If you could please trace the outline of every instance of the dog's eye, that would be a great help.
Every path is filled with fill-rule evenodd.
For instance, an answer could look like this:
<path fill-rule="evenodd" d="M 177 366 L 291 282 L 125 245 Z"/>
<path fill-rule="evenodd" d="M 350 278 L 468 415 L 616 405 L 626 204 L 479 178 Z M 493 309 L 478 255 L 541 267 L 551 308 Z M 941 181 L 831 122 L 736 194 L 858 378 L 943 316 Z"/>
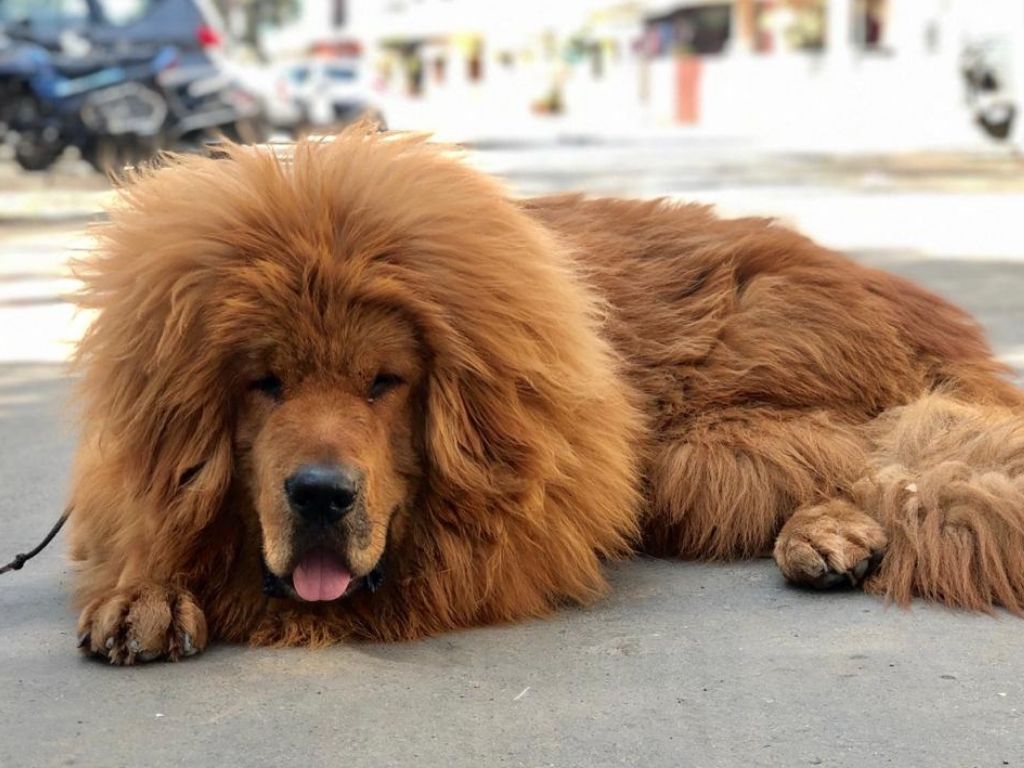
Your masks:
<path fill-rule="evenodd" d="M 403 379 L 397 375 L 386 373 L 380 373 L 375 377 L 367 394 L 367 399 L 372 402 L 392 390 L 404 383 Z"/>
<path fill-rule="evenodd" d="M 283 382 L 275 375 L 269 374 L 261 378 L 252 382 L 249 386 L 250 390 L 257 391 L 262 393 L 278 401 L 282 399 L 283 395 Z"/>

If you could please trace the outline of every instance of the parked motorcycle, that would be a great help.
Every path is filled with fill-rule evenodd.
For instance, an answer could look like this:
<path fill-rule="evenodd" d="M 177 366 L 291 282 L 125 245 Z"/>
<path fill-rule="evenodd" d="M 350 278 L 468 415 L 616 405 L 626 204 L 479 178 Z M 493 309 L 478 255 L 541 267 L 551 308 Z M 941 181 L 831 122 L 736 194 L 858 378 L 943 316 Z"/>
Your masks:
<path fill-rule="evenodd" d="M 138 51 L 130 53 L 91 50 L 87 55 L 74 57 L 51 52 L 26 35 L 14 37 L 14 42 L 0 57 L 0 121 L 14 137 L 15 160 L 26 170 L 42 170 L 51 166 L 67 147 L 73 146 L 98 170 L 107 171 L 140 161 L 165 148 L 199 145 L 204 137 L 221 132 L 244 139 L 262 140 L 260 102 L 210 67 L 178 68 L 176 48 L 167 46 L 155 52 Z"/>
<path fill-rule="evenodd" d="M 268 134 L 261 103 L 231 79 L 212 67 L 205 66 L 186 69 L 173 67 L 162 70 L 156 77 L 155 88 L 164 101 L 167 115 L 151 142 L 143 144 L 125 140 L 125 136 L 136 136 L 123 122 L 120 126 L 103 123 L 102 114 L 116 114 L 118 118 L 132 119 L 120 94 L 114 92 L 98 100 L 105 109 L 89 121 L 94 134 L 91 151 L 82 155 L 98 170 L 105 172 L 136 163 L 162 149 L 198 151 L 210 140 L 222 134 L 236 141 L 247 143 L 258 143 L 266 140 Z M 87 109 L 86 118 L 91 118 L 91 112 Z"/>
<path fill-rule="evenodd" d="M 977 42 L 965 47 L 962 55 L 961 70 L 965 85 L 967 102 L 979 127 L 990 137 L 999 140 L 1005 140 L 1010 136 L 1018 116 L 1019 105 L 1015 103 L 1013 96 L 1006 87 L 1010 67 L 1008 47 L 1005 40 L 991 39 Z"/>

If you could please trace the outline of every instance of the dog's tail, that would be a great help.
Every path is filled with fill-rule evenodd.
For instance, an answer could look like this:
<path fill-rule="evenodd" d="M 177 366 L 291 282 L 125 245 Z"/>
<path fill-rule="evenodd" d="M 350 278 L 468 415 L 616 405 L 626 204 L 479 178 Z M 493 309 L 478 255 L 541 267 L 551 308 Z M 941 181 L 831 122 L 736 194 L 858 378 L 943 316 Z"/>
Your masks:
<path fill-rule="evenodd" d="M 989 612 L 997 605 L 1024 616 L 1024 409 L 972 405 L 934 393 L 911 404 L 885 413 L 872 425 L 875 448 L 873 459 L 875 473 L 854 488 L 861 506 L 883 524 L 890 541 L 880 570 L 865 587 L 904 605 L 915 595 L 958 607 Z"/>

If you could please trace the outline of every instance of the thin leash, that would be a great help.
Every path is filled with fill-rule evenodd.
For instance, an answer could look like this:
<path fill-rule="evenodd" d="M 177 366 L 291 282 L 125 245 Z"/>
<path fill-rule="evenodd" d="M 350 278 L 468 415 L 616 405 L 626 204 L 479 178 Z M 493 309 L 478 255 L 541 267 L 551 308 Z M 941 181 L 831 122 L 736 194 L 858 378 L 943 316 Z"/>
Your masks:
<path fill-rule="evenodd" d="M 33 549 L 26 553 L 17 554 L 11 562 L 0 568 L 0 575 L 13 571 L 19 570 L 24 566 L 26 562 L 38 555 L 55 537 L 66 522 L 72 511 L 72 507 L 68 506 L 63 512 L 55 524 L 41 542 Z"/>

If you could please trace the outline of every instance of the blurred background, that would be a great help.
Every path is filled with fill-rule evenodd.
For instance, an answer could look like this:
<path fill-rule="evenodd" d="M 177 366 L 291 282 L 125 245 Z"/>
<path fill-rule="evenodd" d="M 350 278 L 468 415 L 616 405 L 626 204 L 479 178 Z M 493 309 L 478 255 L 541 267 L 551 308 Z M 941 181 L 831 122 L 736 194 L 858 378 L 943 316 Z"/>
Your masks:
<path fill-rule="evenodd" d="M 973 310 L 985 324 L 1000 354 L 1013 366 L 1024 366 L 1022 228 L 1024 201 L 1024 0 L 190 0 L 0 0 L 0 361 L 18 365 L 0 367 L 0 415 L 6 378 L 25 383 L 34 364 L 62 361 L 89 318 L 76 315 L 62 296 L 75 287 L 65 269 L 68 257 L 89 247 L 87 229 L 111 195 L 109 175 L 164 150 L 201 151 L 220 134 L 242 142 L 286 141 L 307 133 L 325 134 L 367 114 L 389 129 L 424 130 L 466 147 L 469 161 L 505 179 L 512 193 L 525 195 L 577 189 L 595 193 L 708 201 L 726 214 L 771 214 L 860 260 L 907 274 Z"/>

